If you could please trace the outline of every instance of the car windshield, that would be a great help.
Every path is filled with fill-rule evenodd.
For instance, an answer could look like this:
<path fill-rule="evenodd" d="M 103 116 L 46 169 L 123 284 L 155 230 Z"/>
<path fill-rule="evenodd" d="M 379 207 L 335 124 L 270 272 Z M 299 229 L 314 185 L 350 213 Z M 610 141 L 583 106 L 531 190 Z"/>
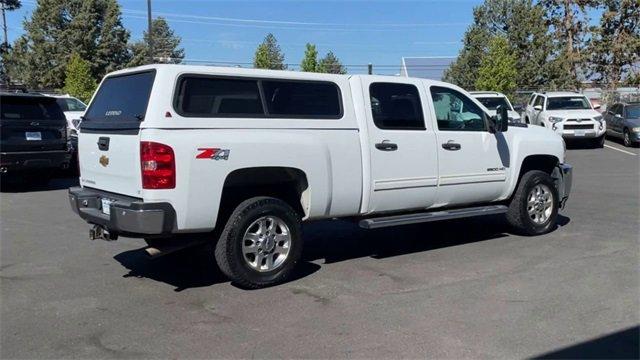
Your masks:
<path fill-rule="evenodd" d="M 627 111 L 626 117 L 630 119 L 640 119 L 640 105 L 629 105 L 631 106 L 627 106 L 627 108 L 626 113 Z"/>
<path fill-rule="evenodd" d="M 51 98 L 34 96 L 2 96 L 0 102 L 3 105 L 0 107 L 1 118 L 9 120 L 55 120 L 66 119 L 61 109 L 56 103 L 55 99 Z"/>
<path fill-rule="evenodd" d="M 57 101 L 58 105 L 62 108 L 63 111 L 85 111 L 87 106 L 77 99 L 73 98 L 58 98 Z"/>
<path fill-rule="evenodd" d="M 505 97 L 480 97 L 476 99 L 481 102 L 487 109 L 492 110 L 497 110 L 498 106 L 503 106 L 507 108 L 508 110 L 512 110 L 511 106 L 510 106 Z"/>
<path fill-rule="evenodd" d="M 589 101 L 586 97 L 580 96 L 574 96 L 572 97 L 554 97 L 548 98 L 547 103 L 547 110 L 573 110 L 592 109 Z"/>

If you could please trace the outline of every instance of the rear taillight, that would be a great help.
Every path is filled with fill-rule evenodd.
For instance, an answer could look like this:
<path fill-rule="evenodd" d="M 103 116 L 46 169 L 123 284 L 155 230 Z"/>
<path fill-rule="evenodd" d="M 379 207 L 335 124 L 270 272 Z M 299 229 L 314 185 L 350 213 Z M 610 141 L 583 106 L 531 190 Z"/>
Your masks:
<path fill-rule="evenodd" d="M 171 189 L 175 188 L 176 181 L 175 170 L 175 157 L 172 147 L 163 144 L 152 142 L 140 142 L 140 151 L 142 178 L 142 185 L 143 189 Z"/>

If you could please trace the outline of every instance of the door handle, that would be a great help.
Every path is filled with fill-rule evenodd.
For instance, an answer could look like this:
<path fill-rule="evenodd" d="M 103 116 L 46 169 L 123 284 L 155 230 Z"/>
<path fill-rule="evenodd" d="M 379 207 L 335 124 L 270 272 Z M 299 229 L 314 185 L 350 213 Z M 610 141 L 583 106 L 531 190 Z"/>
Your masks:
<path fill-rule="evenodd" d="M 444 149 L 452 151 L 457 151 L 461 149 L 461 145 L 459 143 L 455 143 L 453 140 L 449 140 L 447 143 L 443 143 L 442 146 Z"/>
<path fill-rule="evenodd" d="M 378 150 L 385 151 L 395 151 L 398 149 L 398 145 L 394 143 L 392 143 L 388 140 L 385 140 L 380 143 L 375 144 L 375 146 Z"/>
<path fill-rule="evenodd" d="M 109 150 L 109 146 L 110 138 L 108 137 L 100 137 L 97 143 L 99 150 L 105 151 Z"/>

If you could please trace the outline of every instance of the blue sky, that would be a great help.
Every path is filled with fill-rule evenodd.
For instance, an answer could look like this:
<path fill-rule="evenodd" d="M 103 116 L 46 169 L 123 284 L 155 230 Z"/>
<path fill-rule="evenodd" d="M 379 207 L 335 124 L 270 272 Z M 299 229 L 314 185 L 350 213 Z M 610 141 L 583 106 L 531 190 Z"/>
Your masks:
<path fill-rule="evenodd" d="M 299 64 L 303 55 L 305 42 L 316 43 L 321 56 L 331 49 L 346 65 L 359 65 L 348 68 L 350 73 L 366 72 L 366 63 L 373 63 L 377 73 L 398 73 L 402 56 L 456 56 L 460 48 L 462 36 L 472 20 L 472 9 L 482 0 L 358 1 L 285 1 L 256 1 L 180 0 L 152 0 L 153 16 L 164 16 L 178 35 L 182 37 L 187 59 L 239 63 L 250 63 L 256 47 L 268 32 L 272 32 L 278 40 L 285 54 L 287 63 Z M 119 0 L 123 11 L 123 21 L 134 39 L 140 38 L 146 26 L 146 0 Z M 23 0 L 23 6 L 20 10 L 8 13 L 9 38 L 13 40 L 22 33 L 22 22 L 35 8 L 35 0 Z"/>

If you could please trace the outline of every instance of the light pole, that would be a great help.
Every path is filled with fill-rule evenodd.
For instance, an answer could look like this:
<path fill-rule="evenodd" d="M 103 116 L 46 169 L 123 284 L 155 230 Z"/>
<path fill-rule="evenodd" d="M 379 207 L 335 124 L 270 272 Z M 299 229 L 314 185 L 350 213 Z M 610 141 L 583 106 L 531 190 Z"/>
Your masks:
<path fill-rule="evenodd" d="M 149 58 L 149 62 L 152 63 L 154 62 L 154 55 L 153 57 L 154 51 L 153 44 L 152 23 L 152 15 L 151 4 L 151 0 L 147 0 L 148 14 L 148 38 Z"/>
<path fill-rule="evenodd" d="M 1 4 L 0 2 L 2 13 L 3 24 L 4 38 L 4 44 L 5 48 L 8 48 L 8 41 L 7 26 L 5 12 L 5 5 L 3 1 Z"/>

